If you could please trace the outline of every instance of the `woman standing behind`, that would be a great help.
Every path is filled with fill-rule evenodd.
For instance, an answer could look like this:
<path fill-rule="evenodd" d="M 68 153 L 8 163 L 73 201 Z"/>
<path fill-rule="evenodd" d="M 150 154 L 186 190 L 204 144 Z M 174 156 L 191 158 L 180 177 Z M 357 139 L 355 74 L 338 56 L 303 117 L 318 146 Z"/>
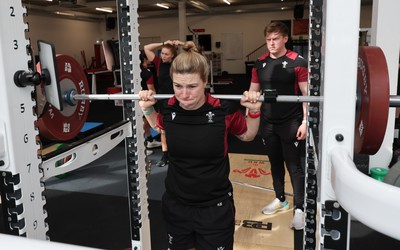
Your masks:
<path fill-rule="evenodd" d="M 149 60 L 144 52 L 145 51 L 140 51 L 140 65 L 141 71 L 140 75 L 141 79 L 141 84 L 142 90 L 151 90 L 155 92 L 156 92 L 154 84 L 154 79 L 153 74 L 149 68 L 148 67 Z M 154 152 L 151 149 L 152 148 L 161 147 L 161 142 L 156 140 L 153 138 L 150 130 L 150 126 L 145 116 L 143 120 L 143 124 L 144 134 L 146 139 L 145 143 L 146 149 L 146 155 L 150 155 Z"/>
<path fill-rule="evenodd" d="M 168 40 L 161 43 L 152 43 L 144 46 L 144 50 L 148 60 L 154 64 L 156 69 L 158 82 L 157 94 L 173 94 L 173 87 L 172 80 L 170 76 L 170 70 L 171 64 L 173 60 L 177 55 L 176 46 L 183 45 L 183 42 L 176 40 Z M 168 158 L 168 150 L 164 135 L 161 132 L 161 142 L 162 150 L 163 154 L 161 160 L 155 166 L 162 167 L 167 166 L 169 161 Z M 154 50 L 161 48 L 161 58 L 157 56 Z"/>
<path fill-rule="evenodd" d="M 240 101 L 241 105 L 249 109 L 249 114 L 247 118 L 240 112 L 240 106 L 233 102 L 214 98 L 206 92 L 206 88 L 209 70 L 206 58 L 198 52 L 193 42 L 186 42 L 183 47 L 184 51 L 178 55 L 171 65 L 171 74 L 173 82 L 174 96 L 167 100 L 159 101 L 160 112 L 155 111 L 153 106 L 157 102 L 154 98 L 154 91 L 139 91 L 139 104 L 152 127 L 161 132 L 165 132 L 167 143 L 169 147 L 169 167 L 165 181 L 166 189 L 162 201 L 163 215 L 166 222 L 170 249 L 233 249 L 235 221 L 235 210 L 232 185 L 229 179 L 230 167 L 227 140 L 229 132 L 243 141 L 253 140 L 258 131 L 261 104 L 258 100 L 260 93 L 253 91 L 245 91 Z"/>

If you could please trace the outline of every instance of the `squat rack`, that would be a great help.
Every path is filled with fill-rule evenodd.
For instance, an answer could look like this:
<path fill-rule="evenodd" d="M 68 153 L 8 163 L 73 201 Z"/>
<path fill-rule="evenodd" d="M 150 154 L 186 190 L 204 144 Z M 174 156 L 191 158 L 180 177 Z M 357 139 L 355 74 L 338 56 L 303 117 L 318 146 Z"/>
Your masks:
<path fill-rule="evenodd" d="M 319 135 L 318 142 L 308 138 L 307 145 L 311 148 L 312 161 L 307 162 L 307 168 L 312 162 L 317 172 L 308 171 L 318 176 L 318 198 L 305 200 L 309 203 L 318 203 L 319 214 L 317 226 L 317 234 L 305 234 L 304 247 L 308 249 L 320 248 L 348 249 L 350 220 L 352 215 L 373 229 L 400 240 L 400 217 L 393 213 L 400 210 L 400 192 L 398 188 L 377 182 L 356 171 L 353 160 L 354 130 L 357 54 L 360 11 L 360 1 L 310 1 L 310 8 L 319 5 L 323 14 L 322 24 L 321 69 L 321 95 L 325 98 L 319 105 L 317 128 Z M 36 102 L 31 98 L 32 87 L 18 88 L 13 82 L 14 71 L 28 70 L 29 55 L 25 52 L 29 43 L 24 36 L 24 31 L 29 27 L 23 22 L 24 8 L 16 1 L 7 0 L 0 3 L 1 22 L 0 37 L 0 105 L 0 162 L 1 184 L 6 193 L 2 193 L 2 201 L 8 203 L 8 220 L 14 234 L 33 239 L 48 240 L 47 231 L 45 203 L 42 167 L 43 163 L 37 154 L 41 147 L 37 143 L 38 132 L 33 124 L 37 118 L 32 112 Z M 135 134 L 142 134 L 141 114 L 135 111 L 135 103 L 131 101 L 124 101 L 124 118 L 131 122 L 131 132 L 126 139 L 127 160 L 130 188 L 130 204 L 132 247 L 138 249 L 151 249 L 145 177 L 144 149 L 137 145 L 143 145 L 143 138 Z M 128 94 L 137 93 L 140 83 L 138 61 L 131 58 L 138 58 L 137 0 L 118 0 L 118 19 L 120 27 L 120 51 L 130 52 L 121 55 L 122 66 L 121 73 L 123 92 Z M 392 33 L 386 28 L 395 23 L 400 23 L 399 16 L 395 10 L 400 9 L 400 4 L 397 0 L 375 1 L 373 5 L 372 36 L 372 44 L 380 46 L 384 50 L 388 62 L 392 94 L 396 91 L 397 68 L 400 39 L 399 34 Z M 387 165 L 391 157 L 391 142 L 393 138 L 394 111 L 390 111 L 386 140 L 376 155 L 370 157 L 370 166 Z M 9 58 L 18 58 L 10 64 Z M 342 140 L 337 140 L 337 135 L 341 135 Z M 339 219 L 334 216 L 338 214 L 342 215 Z M 17 244 L 14 240 L 9 247 Z M 308 221 L 306 232 L 310 225 Z"/>

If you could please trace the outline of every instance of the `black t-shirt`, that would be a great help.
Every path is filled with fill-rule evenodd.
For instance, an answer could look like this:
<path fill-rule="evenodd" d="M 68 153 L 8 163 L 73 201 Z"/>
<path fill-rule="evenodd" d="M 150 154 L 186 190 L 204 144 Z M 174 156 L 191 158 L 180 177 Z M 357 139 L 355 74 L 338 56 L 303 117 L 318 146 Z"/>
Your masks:
<path fill-rule="evenodd" d="M 308 66 L 307 61 L 295 52 L 288 50 L 284 56 L 275 59 L 270 57 L 268 52 L 265 54 L 256 61 L 253 69 L 251 82 L 260 84 L 260 89 L 264 91 L 267 90 L 277 91 L 277 95 L 302 95 L 298 83 L 308 80 Z M 262 121 L 268 123 L 280 124 L 294 118 L 302 119 L 303 114 L 302 103 L 279 102 L 275 103 L 264 103 L 262 107 Z"/>
<path fill-rule="evenodd" d="M 228 133 L 239 135 L 243 134 L 247 129 L 246 120 L 238 108 L 237 103 L 216 99 L 207 94 L 207 102 L 197 110 L 185 110 L 180 107 L 178 101 L 173 97 L 162 102 L 160 114 L 158 118 L 158 126 L 165 131 L 168 148 L 169 166 L 167 176 L 165 182 L 167 193 L 186 205 L 201 206 L 216 204 L 232 196 L 232 186 L 229 180 L 230 166 L 229 162 L 227 141 Z"/>
<path fill-rule="evenodd" d="M 155 65 L 157 70 L 158 84 L 158 88 L 157 93 L 162 94 L 172 94 L 174 93 L 172 80 L 170 76 L 170 68 L 172 63 L 164 63 L 160 58 L 156 56 L 153 61 L 154 65 Z"/>
<path fill-rule="evenodd" d="M 152 71 L 151 73 L 150 69 L 146 68 L 142 68 L 141 71 L 140 76 L 142 80 L 141 82 L 141 86 L 143 90 L 148 90 L 147 82 L 152 76 Z"/>

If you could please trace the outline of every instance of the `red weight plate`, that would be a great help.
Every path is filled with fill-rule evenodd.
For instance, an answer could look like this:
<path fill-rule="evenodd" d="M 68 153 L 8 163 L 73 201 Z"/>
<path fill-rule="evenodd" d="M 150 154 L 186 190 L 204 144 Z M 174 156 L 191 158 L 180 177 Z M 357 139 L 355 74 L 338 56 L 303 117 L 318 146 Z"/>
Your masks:
<path fill-rule="evenodd" d="M 379 47 L 369 46 L 365 46 L 359 48 L 358 67 L 358 86 L 357 111 L 354 148 L 355 153 L 373 155 L 379 150 L 384 139 L 386 130 L 389 110 L 390 92 L 389 78 L 386 60 L 383 52 Z"/>
<path fill-rule="evenodd" d="M 49 104 L 43 115 L 38 119 L 37 124 L 40 135 L 41 135 L 50 140 L 61 141 L 71 140 L 78 135 L 84 124 L 88 115 L 89 109 L 89 101 L 85 100 L 77 101 L 76 105 L 72 106 L 68 104 L 63 99 L 63 111 L 59 111 L 50 104 Z M 89 94 L 89 87 L 85 73 L 77 61 L 71 57 L 66 55 L 57 55 L 56 61 L 59 78 L 62 98 L 64 97 L 66 92 L 71 89 L 75 89 L 77 94 Z"/>

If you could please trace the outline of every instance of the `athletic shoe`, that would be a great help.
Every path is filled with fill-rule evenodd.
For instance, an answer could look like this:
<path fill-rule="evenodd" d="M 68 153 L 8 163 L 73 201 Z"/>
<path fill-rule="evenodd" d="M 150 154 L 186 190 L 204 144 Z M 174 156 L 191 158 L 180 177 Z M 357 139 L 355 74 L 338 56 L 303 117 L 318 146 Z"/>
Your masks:
<path fill-rule="evenodd" d="M 263 208 L 262 213 L 268 215 L 273 214 L 279 211 L 287 210 L 289 209 L 289 205 L 288 201 L 281 202 L 278 198 L 275 198 L 272 202 Z"/>
<path fill-rule="evenodd" d="M 148 149 L 154 148 L 161 147 L 161 143 L 160 141 L 152 140 L 154 141 L 149 142 L 151 141 L 147 141 L 146 146 L 146 148 L 150 148 Z"/>
<path fill-rule="evenodd" d="M 146 152 L 146 156 L 152 155 L 153 153 L 153 151 L 148 149 L 146 149 L 145 154 Z"/>
<path fill-rule="evenodd" d="M 163 155 L 160 161 L 156 163 L 156 166 L 159 167 L 164 167 L 168 165 L 169 163 L 168 158 L 164 155 Z"/>
<path fill-rule="evenodd" d="M 295 230 L 303 230 L 305 226 L 305 219 L 304 212 L 300 209 L 295 209 L 295 211 L 293 219 L 290 227 Z"/>

